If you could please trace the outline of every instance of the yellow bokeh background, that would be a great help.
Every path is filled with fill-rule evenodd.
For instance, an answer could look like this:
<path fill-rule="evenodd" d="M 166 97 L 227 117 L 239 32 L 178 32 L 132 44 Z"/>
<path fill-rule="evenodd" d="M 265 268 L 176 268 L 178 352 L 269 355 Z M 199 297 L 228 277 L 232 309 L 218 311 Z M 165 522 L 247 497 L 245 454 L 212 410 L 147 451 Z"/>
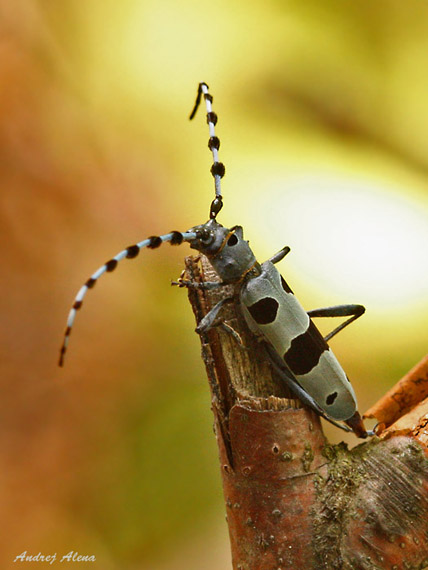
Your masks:
<path fill-rule="evenodd" d="M 351 378 L 363 412 L 425 354 L 428 311 L 428 8 L 424 2 L 391 0 L 344 2 L 340 0 L 218 2 L 130 0 L 0 1 L 0 207 L 2 243 L 2 390 L 0 421 L 1 568 L 13 568 L 18 554 L 57 554 L 58 560 L 71 551 L 94 556 L 102 570 L 203 570 L 231 568 L 209 398 L 195 325 L 185 292 L 169 285 L 181 272 L 188 246 L 145 251 L 133 262 L 124 261 L 112 275 L 104 276 L 86 299 L 72 335 L 65 369 L 56 368 L 56 360 L 67 313 L 76 291 L 94 270 L 124 247 L 151 235 L 186 229 L 207 219 L 213 188 L 203 109 L 192 123 L 187 120 L 201 79 L 209 83 L 219 119 L 220 156 L 226 167 L 220 223 L 242 225 L 260 262 L 287 244 L 293 249 L 279 267 L 307 309 L 343 303 L 364 303 L 368 313 L 330 343 Z M 343 434 L 327 425 L 330 441 L 341 441 Z M 328 320 L 319 326 L 325 332 L 334 327 Z"/>

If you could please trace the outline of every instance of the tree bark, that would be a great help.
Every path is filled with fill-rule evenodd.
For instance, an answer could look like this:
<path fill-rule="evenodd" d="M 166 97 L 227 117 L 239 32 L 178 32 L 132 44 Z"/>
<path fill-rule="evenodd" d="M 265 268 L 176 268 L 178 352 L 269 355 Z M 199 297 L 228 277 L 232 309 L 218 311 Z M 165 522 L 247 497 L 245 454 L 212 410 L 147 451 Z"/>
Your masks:
<path fill-rule="evenodd" d="M 227 304 L 222 320 L 223 324 L 201 335 L 202 353 L 210 386 L 231 545 L 234 570 L 302 570 L 319 569 L 338 570 L 421 569 L 428 565 L 428 467 L 426 447 L 423 437 L 417 440 L 413 432 L 388 433 L 387 438 L 375 437 L 350 450 L 343 444 L 332 446 L 326 441 L 318 416 L 293 399 L 272 370 L 263 345 L 249 331 L 237 305 Z M 233 285 L 214 290 L 189 289 L 189 297 L 197 322 L 221 299 L 237 292 Z M 203 258 L 186 258 L 186 278 L 198 282 L 219 280 L 208 261 Z"/>

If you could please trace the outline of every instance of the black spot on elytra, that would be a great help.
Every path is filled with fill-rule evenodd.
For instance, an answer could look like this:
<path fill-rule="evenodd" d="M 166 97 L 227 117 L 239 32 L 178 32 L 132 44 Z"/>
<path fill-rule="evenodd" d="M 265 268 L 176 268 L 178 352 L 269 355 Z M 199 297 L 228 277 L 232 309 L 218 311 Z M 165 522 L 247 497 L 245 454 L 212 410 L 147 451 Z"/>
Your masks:
<path fill-rule="evenodd" d="M 318 363 L 323 352 L 329 349 L 321 334 L 311 320 L 308 329 L 302 334 L 293 339 L 289 348 L 284 355 L 284 359 L 287 364 L 293 373 L 297 375 L 304 375 L 311 371 Z"/>
<path fill-rule="evenodd" d="M 93 288 L 97 280 L 91 277 L 91 278 L 88 279 L 85 284 L 88 289 Z"/>
<path fill-rule="evenodd" d="M 133 245 L 126 248 L 126 257 L 130 259 L 133 258 L 134 258 L 139 254 L 140 250 L 140 249 L 137 245 Z"/>
<path fill-rule="evenodd" d="M 285 292 L 289 293 L 293 294 L 293 292 L 281 274 L 281 284 Z"/>
<path fill-rule="evenodd" d="M 75 301 L 73 305 L 73 309 L 77 310 L 81 308 L 82 304 L 82 301 Z"/>
<path fill-rule="evenodd" d="M 338 393 L 336 392 L 334 392 L 330 394 L 329 395 L 326 399 L 326 404 L 328 405 L 332 405 L 336 399 L 338 395 Z"/>
<path fill-rule="evenodd" d="M 278 301 L 275 299 L 270 297 L 266 297 L 261 299 L 252 305 L 248 307 L 249 312 L 255 321 L 259 324 L 267 324 L 272 323 L 275 319 L 278 311 L 279 305 Z"/>

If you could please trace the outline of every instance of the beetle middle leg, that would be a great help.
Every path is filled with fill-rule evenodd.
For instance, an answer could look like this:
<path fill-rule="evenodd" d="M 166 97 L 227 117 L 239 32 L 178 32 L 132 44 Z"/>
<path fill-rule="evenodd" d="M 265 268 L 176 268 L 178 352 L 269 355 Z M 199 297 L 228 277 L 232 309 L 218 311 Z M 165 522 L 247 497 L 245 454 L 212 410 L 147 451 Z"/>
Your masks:
<path fill-rule="evenodd" d="M 225 305 L 234 301 L 234 297 L 228 297 L 219 301 L 201 320 L 198 324 L 196 329 L 195 329 L 198 334 L 202 334 L 208 332 L 212 328 L 220 325 L 223 321 L 218 319 L 219 314 Z"/>
<path fill-rule="evenodd" d="M 236 297 L 232 296 L 221 300 L 202 318 L 195 330 L 199 334 L 203 334 L 215 327 L 220 327 L 235 339 L 240 347 L 246 350 L 246 348 L 239 333 L 234 328 L 219 317 L 219 314 L 226 304 L 233 303 Z"/>

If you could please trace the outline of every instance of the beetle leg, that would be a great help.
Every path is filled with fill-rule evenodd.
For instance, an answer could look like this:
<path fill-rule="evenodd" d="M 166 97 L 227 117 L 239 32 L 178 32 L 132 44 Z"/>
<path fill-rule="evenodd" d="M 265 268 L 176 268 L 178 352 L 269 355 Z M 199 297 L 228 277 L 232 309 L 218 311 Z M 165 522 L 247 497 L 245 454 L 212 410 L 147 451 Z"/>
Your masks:
<path fill-rule="evenodd" d="M 337 317 L 350 316 L 350 318 L 345 321 L 324 337 L 325 342 L 329 340 L 344 328 L 361 316 L 365 311 L 365 307 L 357 304 L 349 304 L 345 305 L 339 305 L 330 307 L 315 309 L 307 312 L 309 317 Z"/>
<path fill-rule="evenodd" d="M 213 327 L 221 325 L 223 321 L 217 320 L 218 316 L 223 307 L 228 303 L 232 302 L 234 299 L 234 297 L 229 297 L 219 301 L 201 320 L 198 324 L 197 328 L 195 329 L 198 334 L 202 334 L 207 332 Z"/>
<path fill-rule="evenodd" d="M 229 324 L 219 319 L 218 316 L 225 304 L 235 301 L 235 297 L 230 297 L 223 299 L 216 304 L 199 323 L 196 329 L 195 329 L 198 334 L 202 334 L 207 332 L 211 329 L 218 326 L 222 328 L 226 333 L 231 334 L 243 350 L 249 350 L 245 346 L 239 333 Z"/>
<path fill-rule="evenodd" d="M 233 327 L 226 322 L 221 322 L 220 325 L 224 331 L 231 335 L 242 349 L 248 351 L 248 347 L 245 346 L 241 336 L 240 335 Z"/>
<path fill-rule="evenodd" d="M 290 248 L 289 246 L 285 246 L 285 247 L 271 257 L 268 261 L 272 262 L 274 264 L 278 263 L 280 261 L 290 252 Z"/>
<path fill-rule="evenodd" d="M 298 398 L 301 402 L 309 407 L 331 424 L 347 432 L 352 432 L 353 430 L 349 427 L 338 422 L 329 417 L 319 406 L 315 401 L 297 382 L 292 374 L 284 365 L 278 354 L 276 352 L 270 345 L 266 344 L 267 351 L 270 357 L 271 362 L 275 370 L 290 389 Z"/>
<path fill-rule="evenodd" d="M 171 281 L 171 285 L 175 286 L 195 289 L 210 290 L 221 287 L 225 285 L 223 282 L 201 282 L 201 283 L 193 281 L 185 280 L 180 278 L 176 281 Z"/>

